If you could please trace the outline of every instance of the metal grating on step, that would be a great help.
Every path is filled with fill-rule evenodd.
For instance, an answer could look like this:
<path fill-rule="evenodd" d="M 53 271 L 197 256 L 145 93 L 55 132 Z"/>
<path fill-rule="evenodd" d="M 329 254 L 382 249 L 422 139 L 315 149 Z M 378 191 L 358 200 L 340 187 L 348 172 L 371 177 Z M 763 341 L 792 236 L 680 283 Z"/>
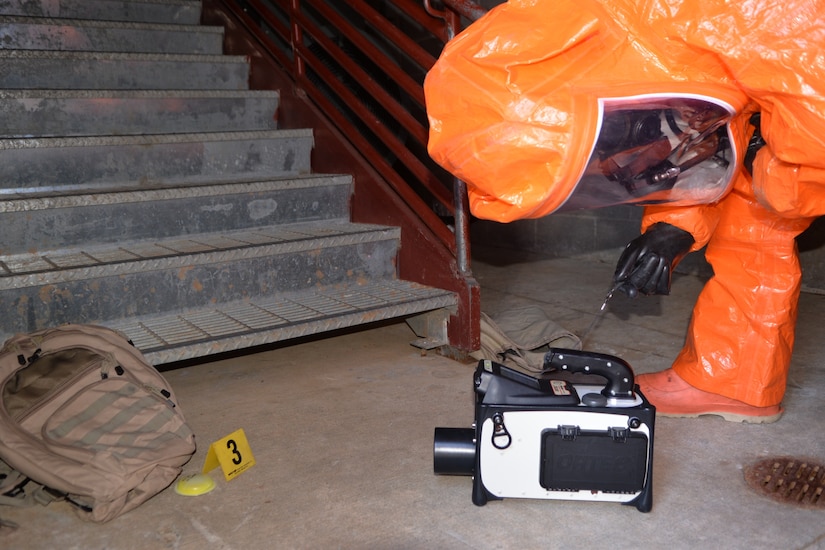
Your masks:
<path fill-rule="evenodd" d="M 2 280 L 5 276 L 25 275 L 59 269 L 75 269 L 73 275 L 67 272 L 45 275 L 32 281 L 64 281 L 73 276 L 101 276 L 105 273 L 129 273 L 159 265 L 158 260 L 166 258 L 168 266 L 177 261 L 181 266 L 219 261 L 231 261 L 252 257 L 379 241 L 394 237 L 398 228 L 359 224 L 343 224 L 330 221 L 320 228 L 316 228 L 310 223 L 296 223 L 285 229 L 277 227 L 264 227 L 253 230 L 227 231 L 222 234 L 202 234 L 181 238 L 158 239 L 154 242 L 123 243 L 49 252 L 8 255 L 3 258 L 4 271 L 0 271 L 0 289 L 22 283 Z M 141 268 L 139 262 L 151 267 Z M 189 253 L 198 257 L 186 257 Z"/>
<path fill-rule="evenodd" d="M 160 317 L 133 319 L 108 325 L 125 333 L 153 364 L 160 364 L 326 332 L 333 330 L 455 306 L 457 297 L 451 292 L 400 280 L 380 280 L 361 285 L 338 285 L 271 297 L 260 298 L 218 305 L 212 308 Z"/>
<path fill-rule="evenodd" d="M 749 486 L 758 492 L 778 502 L 808 508 L 825 509 L 825 466 L 813 461 L 791 457 L 768 458 L 745 468 L 745 478 Z"/>
<path fill-rule="evenodd" d="M 296 301 L 284 299 L 271 299 L 256 304 L 262 309 L 272 314 L 273 316 L 285 319 L 288 323 L 295 323 L 308 320 L 317 316 L 317 312 Z"/>
<path fill-rule="evenodd" d="M 340 296 L 340 299 L 354 308 L 366 309 L 380 306 L 392 301 L 389 297 L 382 298 L 380 292 L 376 292 L 375 294 L 371 294 L 354 291 L 348 291 Z"/>
<path fill-rule="evenodd" d="M 203 235 L 192 239 L 192 241 L 196 242 L 214 249 L 224 249 L 235 248 L 243 246 L 248 246 L 248 243 L 222 235 Z"/>
<path fill-rule="evenodd" d="M 355 308 L 351 305 L 341 300 L 337 300 L 329 296 L 317 295 L 304 301 L 303 305 L 312 309 L 319 313 L 320 315 L 331 316 L 354 310 Z"/>
<path fill-rule="evenodd" d="M 202 311 L 197 313 L 182 315 L 182 319 L 207 334 L 213 337 L 218 337 L 231 334 L 235 334 L 248 330 L 247 326 L 239 322 L 221 311 Z"/>
<path fill-rule="evenodd" d="M 87 253 L 92 259 L 100 263 L 111 263 L 139 260 L 141 257 L 136 254 L 120 248 L 116 249 L 113 249 L 96 251 L 93 253 Z"/>
<path fill-rule="evenodd" d="M 32 256 L 27 256 L 23 257 L 6 257 L 3 262 L 7 270 L 7 274 L 10 275 L 20 272 L 28 273 L 29 272 L 46 271 L 54 268 L 55 266 L 51 263 L 40 257 Z"/>
<path fill-rule="evenodd" d="M 140 258 L 148 258 L 168 256 L 175 253 L 169 248 L 168 248 L 152 243 L 136 243 L 128 245 L 128 251 Z M 97 252 L 92 252 L 92 256 L 97 256 Z"/>
<path fill-rule="evenodd" d="M 176 240 L 165 240 L 162 245 L 180 254 L 189 254 L 208 251 L 214 249 L 213 247 L 196 241 L 191 239 L 180 239 Z"/>
<path fill-rule="evenodd" d="M 58 253 L 45 255 L 44 258 L 59 268 L 68 268 L 87 265 L 92 261 L 90 257 L 82 252 L 72 253 L 62 254 Z"/>
<path fill-rule="evenodd" d="M 221 311 L 230 317 L 236 320 L 241 319 L 244 324 L 251 329 L 257 330 L 288 323 L 289 321 L 262 308 L 259 304 L 243 303 L 236 303 L 222 306 Z"/>
<path fill-rule="evenodd" d="M 233 238 L 248 245 L 259 245 L 272 243 L 282 239 L 275 240 L 270 236 L 251 230 L 233 234 Z"/>
<path fill-rule="evenodd" d="M 143 349 L 142 345 L 147 345 L 153 341 L 156 345 L 161 342 L 171 345 L 181 344 L 195 340 L 204 338 L 208 336 L 206 333 L 187 323 L 181 317 L 165 317 L 156 319 L 150 323 L 142 324 L 141 327 L 144 331 L 133 335 L 131 329 L 123 329 L 131 338 L 133 342 L 139 349 Z M 163 335 L 162 339 L 157 335 Z"/>
<path fill-rule="evenodd" d="M 268 228 L 259 228 L 256 232 L 261 235 L 264 235 L 271 239 L 271 242 L 288 241 L 304 239 L 308 238 L 307 233 L 293 231 L 278 227 L 270 227 Z"/>
<path fill-rule="evenodd" d="M 226 183 L 224 178 L 207 177 L 198 185 L 196 179 L 189 179 L 177 183 L 179 187 L 166 187 L 175 184 L 174 178 L 170 178 L 165 185 L 158 184 L 158 188 L 152 189 L 147 182 L 143 186 L 122 184 L 111 188 L 103 188 L 92 194 L 40 194 L 33 192 L 17 198 L 9 198 L 0 202 L 0 212 L 23 212 L 115 204 L 123 204 L 182 199 L 195 199 L 205 197 L 220 197 L 228 194 L 261 193 L 281 189 L 308 189 L 332 185 L 339 186 L 350 186 L 351 180 L 346 176 L 329 176 L 297 175 L 290 178 L 285 178 L 279 174 L 272 175 L 272 179 L 260 179 L 266 177 L 265 173 L 246 176 L 253 180 L 244 182 L 244 175 L 236 177 L 241 183 Z M 0 90 L 0 99 L 15 91 Z"/>

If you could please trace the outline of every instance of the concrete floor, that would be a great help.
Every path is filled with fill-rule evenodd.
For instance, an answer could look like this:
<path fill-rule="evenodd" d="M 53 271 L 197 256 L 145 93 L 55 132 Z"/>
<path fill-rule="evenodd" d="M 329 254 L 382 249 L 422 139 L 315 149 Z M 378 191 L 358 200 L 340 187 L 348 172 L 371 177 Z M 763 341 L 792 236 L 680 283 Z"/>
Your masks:
<path fill-rule="evenodd" d="M 750 490 L 743 478 L 743 467 L 766 457 L 790 455 L 825 461 L 825 439 L 821 427 L 825 405 L 819 397 L 825 390 L 821 326 L 825 296 L 805 294 L 800 305 L 800 326 L 783 419 L 772 425 L 731 424 L 716 418 L 656 420 L 653 511 L 644 515 L 632 507 L 606 503 L 510 499 L 476 507 L 471 502 L 471 478 L 433 475 L 432 455 L 433 429 L 437 426 L 468 427 L 473 420 L 472 365 L 420 353 L 408 344 L 414 337 L 403 322 L 166 372 L 199 441 L 199 450 L 184 470 L 185 475 L 201 470 L 209 444 L 243 427 L 258 464 L 228 483 L 215 470 L 216 490 L 198 497 L 183 497 L 169 488 L 135 510 L 105 525 L 89 524 L 76 519 L 65 503 L 23 510 L 0 508 L 0 516 L 20 523 L 18 531 L 0 535 L 1 548 L 120 549 L 232 549 L 307 548 L 400 549 L 532 548 L 691 549 L 697 548 L 800 549 L 825 548 L 824 512 L 779 504 Z M 518 305 L 538 303 L 554 321 L 579 334 L 586 329 L 606 293 L 617 252 L 585 257 L 503 263 L 493 253 L 474 265 L 486 313 L 494 313 Z M 671 297 L 615 298 L 588 340 L 586 349 L 621 356 L 639 373 L 666 368 L 680 347 L 691 308 L 702 282 L 693 276 L 676 276 Z"/>

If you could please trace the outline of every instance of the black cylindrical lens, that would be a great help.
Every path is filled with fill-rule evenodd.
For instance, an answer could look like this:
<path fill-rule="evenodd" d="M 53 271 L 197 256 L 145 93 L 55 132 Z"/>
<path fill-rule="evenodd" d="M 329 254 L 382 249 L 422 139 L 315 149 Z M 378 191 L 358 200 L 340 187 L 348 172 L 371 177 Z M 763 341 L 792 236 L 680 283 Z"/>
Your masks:
<path fill-rule="evenodd" d="M 434 437 L 434 470 L 435 474 L 452 475 L 465 475 L 470 476 L 474 474 L 476 449 L 475 442 L 475 430 L 471 428 L 450 428 L 436 427 Z"/>

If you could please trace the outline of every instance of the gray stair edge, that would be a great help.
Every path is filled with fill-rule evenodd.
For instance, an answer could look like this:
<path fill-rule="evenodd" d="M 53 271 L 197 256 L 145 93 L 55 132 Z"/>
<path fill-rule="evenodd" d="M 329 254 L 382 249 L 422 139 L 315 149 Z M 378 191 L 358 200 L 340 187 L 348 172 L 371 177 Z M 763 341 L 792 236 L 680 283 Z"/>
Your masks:
<path fill-rule="evenodd" d="M 458 302 L 455 293 L 410 282 L 394 279 L 381 281 L 381 284 L 389 284 L 399 291 L 411 291 L 407 297 L 380 305 L 327 315 L 320 313 L 315 317 L 294 322 L 286 322 L 233 331 L 225 329 L 224 334 L 205 331 L 203 324 L 199 327 L 191 321 L 212 315 L 216 320 L 237 321 L 230 310 L 235 306 L 254 306 L 268 299 L 246 300 L 195 310 L 189 313 L 149 317 L 107 322 L 106 325 L 124 333 L 144 355 L 150 363 L 157 365 L 245 349 L 387 320 L 401 318 L 439 309 L 446 309 L 454 312 Z M 379 284 L 374 281 L 365 285 L 338 285 L 330 289 L 315 288 L 296 293 L 284 293 L 277 296 L 277 300 L 301 303 L 303 296 L 314 297 L 323 292 L 334 299 L 335 292 L 369 292 L 369 284 Z M 157 333 L 160 326 L 173 327 L 182 327 L 181 332 L 195 332 L 200 337 L 170 343 Z"/>
<path fill-rule="evenodd" d="M 5 15 L 0 12 L 0 24 L 20 24 L 40 26 L 58 26 L 87 27 L 113 29 L 164 31 L 182 32 L 208 34 L 224 34 L 224 27 L 220 26 L 195 25 L 170 23 L 159 23 L 84 19 L 78 19 L 54 17 L 41 17 L 17 15 Z"/>
<path fill-rule="evenodd" d="M 197 25 L 200 19 L 203 3 L 199 0 L 126 0 L 124 3 L 135 5 L 161 5 L 165 7 L 181 8 L 186 9 L 188 8 L 193 10 L 189 15 L 197 15 L 197 20 L 193 20 L 187 24 Z M 4 7 L 5 13 L 33 17 L 45 16 L 43 15 L 35 15 L 29 12 L 25 11 L 21 4 L 30 2 L 30 0 L 12 0 L 6 2 Z M 59 2 L 49 2 L 44 11 L 51 17 L 60 17 L 60 14 L 51 12 L 49 10 L 56 8 L 60 11 L 65 7 Z M 20 14 L 14 10 L 23 10 Z M 72 12 L 70 7 L 67 12 Z M 96 4 L 101 4 L 101 2 L 96 2 Z M 108 3 L 104 0 L 103 4 Z M 67 2 L 63 2 L 71 4 L 71 2 Z M 179 11 L 176 15 L 180 15 Z M 132 20 L 127 17 L 127 20 Z"/>
<path fill-rule="evenodd" d="M 352 176 L 344 174 L 324 174 L 312 173 L 298 176 L 282 176 L 270 179 L 262 179 L 258 173 L 252 181 L 245 181 L 241 178 L 234 179 L 228 183 L 223 180 L 212 183 L 203 183 L 180 186 L 178 182 L 173 186 L 148 189 L 143 188 L 127 189 L 119 187 L 110 191 L 102 190 L 91 193 L 82 193 L 62 195 L 50 195 L 39 197 L 25 197 L 0 199 L 0 213 L 71 208 L 86 206 L 134 203 L 157 200 L 166 200 L 245 193 L 252 193 L 291 188 L 307 188 L 345 185 L 352 186 Z"/>
<path fill-rule="evenodd" d="M 247 57 L 240 55 L 212 54 L 168 54 L 146 53 L 98 52 L 51 50 L 0 49 L 0 59 L 12 60 L 17 59 L 27 60 L 50 59 L 61 59 L 65 61 L 77 60 L 82 61 L 97 61 L 101 60 L 118 61 L 144 61 L 156 63 L 167 62 L 176 62 L 222 64 L 247 64 Z"/>
<path fill-rule="evenodd" d="M 1 89 L 0 94 L 0 100 L 33 99 L 164 99 L 172 98 L 179 99 L 246 98 L 279 98 L 281 93 L 277 90 L 129 90 L 86 90 L 56 89 L 52 90 L 40 89 Z"/>
<path fill-rule="evenodd" d="M 0 150 L 73 147 L 155 145 L 206 142 L 235 141 L 266 139 L 288 140 L 306 138 L 313 139 L 313 131 L 310 127 L 302 129 L 275 129 L 234 132 L 214 132 L 167 134 L 152 134 L 109 136 L 50 137 L 20 138 L 0 138 Z"/>
<path fill-rule="evenodd" d="M 139 4 L 163 4 L 170 5 L 193 6 L 199 6 L 202 4 L 200 0 L 123 0 L 124 3 Z"/>
<path fill-rule="evenodd" d="M 336 247 L 400 239 L 400 227 L 354 224 L 343 219 L 333 220 L 324 220 L 326 226 L 348 227 L 352 230 L 328 236 L 307 235 L 293 240 L 283 240 L 260 244 L 247 243 L 232 247 L 207 249 L 193 252 L 176 252 L 172 245 L 183 241 L 206 242 L 215 237 L 233 238 L 231 236 L 258 232 L 275 227 L 282 230 L 300 232 L 301 227 L 317 228 L 319 222 L 305 222 L 202 234 L 195 234 L 100 246 L 74 247 L 48 252 L 10 255 L 0 259 L 5 264 L 20 258 L 52 258 L 51 264 L 62 258 L 82 255 L 89 258 L 89 265 L 57 267 L 47 270 L 11 273 L 0 276 L 0 290 L 10 290 L 59 284 L 68 282 L 199 266 L 241 261 L 245 259 L 287 255 Z M 170 246 L 168 255 L 107 262 L 102 260 L 90 261 L 96 256 L 105 257 L 104 252 L 114 252 L 143 245 L 156 245 L 163 248 L 165 244 Z"/>

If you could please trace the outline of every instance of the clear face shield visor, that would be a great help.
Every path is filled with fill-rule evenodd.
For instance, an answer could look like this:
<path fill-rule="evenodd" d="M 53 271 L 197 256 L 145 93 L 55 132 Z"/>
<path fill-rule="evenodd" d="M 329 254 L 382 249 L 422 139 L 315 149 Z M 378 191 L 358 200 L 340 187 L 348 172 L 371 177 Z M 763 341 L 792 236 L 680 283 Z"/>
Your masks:
<path fill-rule="evenodd" d="M 599 130 L 588 162 L 578 182 L 559 211 L 597 208 L 621 204 L 670 204 L 683 206 L 716 202 L 730 189 L 735 171 L 736 160 L 728 123 L 733 115 L 733 108 L 717 100 L 703 96 L 672 96 L 657 95 L 600 100 Z"/>

